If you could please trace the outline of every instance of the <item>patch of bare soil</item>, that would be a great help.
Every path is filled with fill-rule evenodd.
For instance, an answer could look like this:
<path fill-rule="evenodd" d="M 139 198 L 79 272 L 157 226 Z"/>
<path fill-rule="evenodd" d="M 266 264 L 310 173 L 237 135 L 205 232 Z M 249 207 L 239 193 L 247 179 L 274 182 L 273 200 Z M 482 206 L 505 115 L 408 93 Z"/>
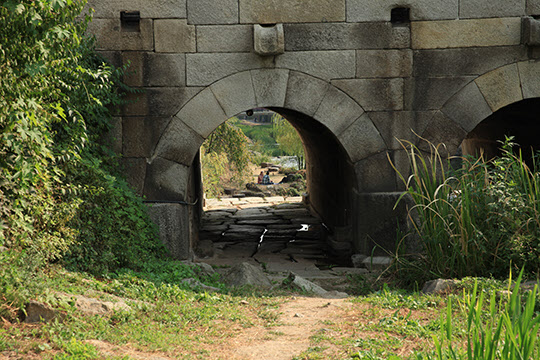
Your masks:
<path fill-rule="evenodd" d="M 258 359 L 288 360 L 308 349 L 310 345 L 310 337 L 314 335 L 320 330 L 326 327 L 325 322 L 335 321 L 344 315 L 352 305 L 347 299 L 300 298 L 295 298 L 281 305 L 277 326 L 266 327 L 261 325 L 245 329 L 237 336 L 229 341 L 227 347 L 223 349 L 213 359 L 247 360 Z"/>

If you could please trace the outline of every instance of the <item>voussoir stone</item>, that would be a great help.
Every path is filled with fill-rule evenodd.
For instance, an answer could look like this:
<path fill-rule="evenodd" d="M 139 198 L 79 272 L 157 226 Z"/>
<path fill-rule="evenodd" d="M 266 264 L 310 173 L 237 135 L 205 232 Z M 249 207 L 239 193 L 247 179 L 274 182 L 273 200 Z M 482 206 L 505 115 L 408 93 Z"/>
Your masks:
<path fill-rule="evenodd" d="M 286 23 L 329 22 L 337 22 L 345 20 L 345 0 L 312 0 L 308 1 L 300 0 L 239 0 L 240 16 L 240 23 L 247 23 L 265 24 Z"/>
<path fill-rule="evenodd" d="M 253 86 L 255 92 L 256 102 L 258 107 L 272 106 L 277 107 L 283 107 L 285 102 L 285 98 L 287 91 L 287 85 L 289 78 L 289 70 L 281 69 L 260 69 L 251 71 Z"/>
<path fill-rule="evenodd" d="M 245 71 L 230 76 L 215 83 L 210 87 L 216 98 L 225 112 L 228 118 L 246 110 L 257 107 L 251 75 L 250 71 Z"/>
<path fill-rule="evenodd" d="M 523 98 L 517 64 L 511 64 L 492 71 L 476 79 L 475 81 L 487 102 L 493 112 L 505 106 L 524 99 Z"/>
<path fill-rule="evenodd" d="M 290 72 L 285 103 L 286 108 L 298 111 L 310 116 L 311 116 L 315 113 L 322 101 L 326 93 L 330 89 L 330 84 L 327 82 L 299 72 Z"/>
<path fill-rule="evenodd" d="M 379 131 L 388 147 L 395 150 L 403 148 L 400 141 L 409 141 L 414 144 L 418 142 L 418 136 L 424 132 L 435 111 L 420 111 L 416 112 L 410 111 L 385 111 L 383 112 L 370 112 L 369 116 Z"/>
<path fill-rule="evenodd" d="M 409 110 L 421 111 L 426 110 L 436 110 L 441 108 L 446 102 L 451 97 L 466 85 L 475 79 L 475 76 L 456 76 L 434 77 L 420 77 L 416 76 L 404 80 L 404 109 Z"/>
<path fill-rule="evenodd" d="M 338 136 L 338 138 L 348 154 L 352 162 L 356 162 L 371 155 L 382 151 L 386 149 L 386 145 L 379 132 L 371 120 L 368 114 L 366 112 L 350 126 Z"/>
<path fill-rule="evenodd" d="M 144 192 L 148 200 L 170 200 L 174 201 L 179 200 L 181 201 L 185 199 L 188 180 L 190 172 L 188 167 L 163 158 L 157 157 L 148 165 L 144 189 Z"/>
<path fill-rule="evenodd" d="M 540 97 L 540 83 L 538 80 L 540 77 L 540 63 L 536 61 L 527 61 L 518 63 L 518 67 L 521 81 L 521 85 L 523 93 L 523 98 L 528 99 L 526 98 Z"/>
<path fill-rule="evenodd" d="M 412 43 L 412 49 L 454 48 L 517 45 L 521 44 L 521 19 L 517 17 L 515 18 L 504 18 L 461 20 L 421 21 L 411 23 Z"/>
<path fill-rule="evenodd" d="M 313 117 L 324 125 L 333 133 L 337 135 L 342 133 L 346 129 L 365 112 L 360 105 L 344 92 L 334 87 L 330 87 L 316 112 Z"/>
<path fill-rule="evenodd" d="M 156 155 L 169 160 L 188 166 L 192 164 L 194 156 L 198 152 L 200 147 L 204 140 L 200 135 L 186 125 L 182 120 L 174 116 L 164 131 L 155 152 Z"/>
<path fill-rule="evenodd" d="M 473 130 L 479 123 L 493 113 L 475 82 L 471 82 L 466 86 L 446 103 L 442 109 L 442 112 L 462 127 L 465 131 L 469 132 Z"/>

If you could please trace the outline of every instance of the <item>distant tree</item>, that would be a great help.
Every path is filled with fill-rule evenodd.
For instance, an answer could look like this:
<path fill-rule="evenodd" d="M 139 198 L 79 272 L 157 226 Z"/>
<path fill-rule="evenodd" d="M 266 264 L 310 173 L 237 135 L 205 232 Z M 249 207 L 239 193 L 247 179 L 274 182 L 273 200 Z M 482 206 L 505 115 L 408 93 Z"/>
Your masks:
<path fill-rule="evenodd" d="M 298 169 L 305 169 L 305 156 L 303 143 L 296 129 L 285 119 L 278 114 L 274 114 L 272 118 L 273 132 L 274 137 L 280 149 L 287 155 L 296 157 L 298 164 Z"/>

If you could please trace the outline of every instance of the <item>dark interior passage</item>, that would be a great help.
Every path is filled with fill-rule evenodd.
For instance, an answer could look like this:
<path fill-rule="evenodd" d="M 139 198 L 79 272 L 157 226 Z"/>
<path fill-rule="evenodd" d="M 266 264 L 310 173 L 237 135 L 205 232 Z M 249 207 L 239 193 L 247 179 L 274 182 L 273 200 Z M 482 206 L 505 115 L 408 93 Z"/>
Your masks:
<path fill-rule="evenodd" d="M 506 136 L 514 136 L 514 142 L 518 144 L 522 152 L 524 159 L 530 167 L 532 164 L 532 156 L 536 151 L 540 150 L 540 117 L 540 99 L 536 98 L 521 101 L 507 106 L 494 113 L 483 121 L 472 131 L 468 135 L 462 144 L 462 149 L 463 155 L 468 155 L 479 156 L 482 152 L 487 160 L 500 155 L 500 148 Z"/>

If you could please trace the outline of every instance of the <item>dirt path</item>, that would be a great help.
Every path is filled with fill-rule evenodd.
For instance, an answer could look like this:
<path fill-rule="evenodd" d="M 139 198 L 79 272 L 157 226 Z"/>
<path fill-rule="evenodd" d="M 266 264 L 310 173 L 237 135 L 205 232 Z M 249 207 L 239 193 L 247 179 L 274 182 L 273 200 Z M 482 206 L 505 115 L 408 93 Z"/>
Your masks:
<path fill-rule="evenodd" d="M 227 349 L 223 349 L 218 356 L 211 358 L 218 359 L 245 360 L 259 359 L 290 360 L 310 347 L 310 337 L 325 327 L 325 322 L 340 318 L 353 305 L 346 299 L 333 300 L 317 298 L 305 298 L 301 297 L 288 301 L 281 306 L 278 321 L 279 326 L 267 327 L 257 326 L 246 329 L 230 341 Z"/>

